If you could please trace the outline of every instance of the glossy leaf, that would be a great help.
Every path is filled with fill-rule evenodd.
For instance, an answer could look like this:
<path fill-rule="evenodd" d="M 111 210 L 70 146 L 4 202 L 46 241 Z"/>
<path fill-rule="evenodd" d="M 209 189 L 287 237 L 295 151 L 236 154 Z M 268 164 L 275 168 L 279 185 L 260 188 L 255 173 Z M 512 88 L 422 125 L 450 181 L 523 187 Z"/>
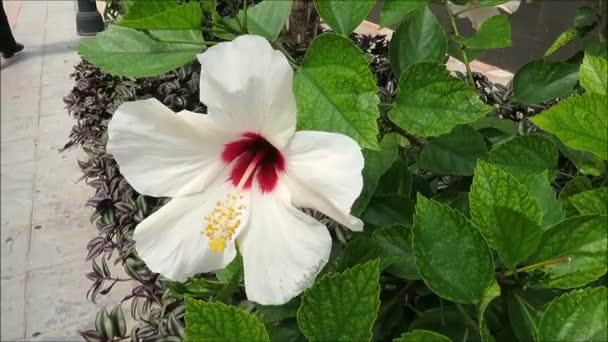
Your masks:
<path fill-rule="evenodd" d="M 264 37 L 271 41 L 276 40 L 290 15 L 293 2 L 292 0 L 265 0 L 247 9 L 247 31 L 251 34 L 259 35 Z M 244 15 L 243 11 L 240 11 L 238 16 L 240 21 L 244 24 Z"/>
<path fill-rule="evenodd" d="M 598 287 L 572 291 L 563 295 L 552 302 L 544 313 L 540 322 L 539 331 L 539 341 L 605 341 L 608 334 L 608 329 L 606 323 L 608 320 L 608 290 L 604 287 Z"/>
<path fill-rule="evenodd" d="M 414 330 L 404 334 L 398 338 L 394 339 L 393 342 L 451 342 L 452 340 L 445 336 L 435 332 L 426 330 Z"/>
<path fill-rule="evenodd" d="M 560 288 L 565 289 L 583 286 L 605 274 L 607 270 L 606 256 L 608 251 L 607 246 L 606 232 L 608 228 L 608 217 L 596 214 L 570 217 L 559 223 L 544 233 L 539 249 L 530 259 L 530 263 L 536 263 L 559 258 L 570 258 L 569 262 L 559 263 L 543 267 L 540 271 L 543 273 L 536 286 L 547 288 Z"/>
<path fill-rule="evenodd" d="M 471 37 L 454 37 L 457 41 L 468 49 L 475 49 L 482 50 L 502 48 L 511 46 L 511 27 L 507 17 L 503 15 L 497 15 L 486 20 Z"/>
<path fill-rule="evenodd" d="M 607 96 L 589 93 L 582 96 L 574 97 L 565 100 L 550 108 L 539 115 L 530 118 L 530 120 L 544 130 L 554 134 L 563 142 L 568 146 L 577 149 L 591 152 L 604 160 L 608 160 L 608 116 L 606 110 Z"/>
<path fill-rule="evenodd" d="M 427 0 L 412 0 L 408 1 L 398 0 L 385 0 L 379 16 L 379 25 L 383 27 L 389 26 L 401 22 L 405 18 L 425 6 Z"/>
<path fill-rule="evenodd" d="M 523 103 L 530 104 L 535 104 L 565 96 L 571 93 L 578 80 L 578 66 L 560 62 L 552 62 L 544 60 L 539 60 L 528 63 L 515 74 L 513 81 L 513 89 L 515 98 Z"/>
<path fill-rule="evenodd" d="M 298 113 L 298 128 L 342 133 L 351 137 L 355 140 L 364 148 L 378 149 L 377 139 L 378 129 L 376 121 L 379 115 L 378 105 L 379 101 L 377 94 L 375 79 L 368 67 L 368 62 L 364 56 L 362 51 L 349 40 L 336 34 L 327 33 L 319 36 L 312 42 L 307 52 L 301 67 L 295 75 L 294 88 Z"/>
<path fill-rule="evenodd" d="M 545 53 L 544 58 L 554 53 L 561 48 L 576 39 L 579 35 L 579 31 L 575 28 L 569 28 L 561 33 L 556 39 Z"/>
<path fill-rule="evenodd" d="M 490 152 L 489 161 L 495 165 L 517 176 L 522 176 L 539 173 L 548 170 L 553 174 L 557 168 L 558 164 L 558 150 L 551 140 L 545 138 L 539 135 L 528 135 L 517 137 L 497 146 Z"/>
<path fill-rule="evenodd" d="M 586 191 L 573 195 L 570 199 L 571 202 L 578 211 L 582 214 L 601 214 L 608 215 L 608 187 L 604 187 L 595 189 Z"/>
<path fill-rule="evenodd" d="M 608 60 L 604 58 L 587 54 L 586 54 L 583 60 L 583 62 L 580 68 L 580 83 L 587 91 L 603 95 L 608 95 Z"/>
<path fill-rule="evenodd" d="M 561 205 L 557 198 L 556 194 L 551 185 L 551 177 L 546 169 L 545 171 L 536 174 L 522 175 L 519 179 L 527 188 L 538 203 L 541 209 L 543 217 L 542 220 L 542 228 L 547 229 L 559 222 L 564 218 L 564 213 Z"/>
<path fill-rule="evenodd" d="M 400 195 L 388 195 L 384 196 L 377 196 L 373 197 L 365 212 L 362 214 L 361 219 L 367 224 L 375 226 L 381 226 L 395 224 L 403 224 L 407 225 L 412 223 L 412 220 L 414 209 L 413 203 L 409 197 Z"/>
<path fill-rule="evenodd" d="M 395 262 L 397 258 L 369 237 L 365 236 L 357 236 L 350 241 L 339 255 L 337 260 L 335 266 L 330 269 L 331 272 L 342 272 L 359 264 L 378 259 L 380 260 L 379 268 L 382 271 Z"/>
<path fill-rule="evenodd" d="M 191 61 L 203 48 L 204 42 L 200 31 L 188 30 L 177 31 L 165 30 L 154 31 L 150 33 L 161 39 L 193 42 L 195 44 L 173 43 L 165 43 L 154 40 L 142 32 L 129 28 L 114 25 L 110 25 L 106 30 L 100 33 L 93 39 L 82 42 L 77 48 L 80 55 L 85 59 L 102 69 L 115 75 L 135 77 L 155 76 L 179 67 Z"/>
<path fill-rule="evenodd" d="M 558 199 L 562 205 L 563 210 L 566 217 L 577 216 L 579 213 L 578 209 L 573 205 L 571 201 L 571 197 L 579 193 L 589 190 L 593 189 L 591 181 L 586 177 L 579 176 L 572 179 L 563 187 L 562 191 L 558 194 Z"/>
<path fill-rule="evenodd" d="M 379 283 L 379 261 L 375 260 L 354 267 L 342 273 L 333 275 L 326 275 L 316 281 L 312 287 L 305 292 L 302 297 L 302 303 L 297 315 L 299 327 L 309 341 L 370 341 L 372 336 L 371 329 L 376 317 L 380 302 L 379 297 L 380 290 Z"/>
<path fill-rule="evenodd" d="M 356 29 L 359 25 L 367 16 L 375 4 L 375 0 L 313 0 L 320 17 L 336 32 L 345 35 L 350 33 Z"/>
<path fill-rule="evenodd" d="M 598 176 L 606 171 L 606 165 L 600 158 L 593 154 L 589 152 L 577 150 L 571 148 L 567 146 L 556 137 L 553 135 L 549 135 L 550 139 L 555 143 L 561 153 L 563 154 L 574 163 L 580 172 L 581 173 L 587 175 Z"/>
<path fill-rule="evenodd" d="M 387 271 L 395 275 L 405 279 L 420 279 L 420 275 L 415 264 L 411 243 L 411 227 L 400 225 L 391 225 L 374 230 L 373 238 L 385 251 L 396 258 L 395 262 L 387 268 Z"/>
<path fill-rule="evenodd" d="M 418 196 L 416 208 L 416 221 L 412 229 L 412 246 L 417 267 L 425 282 L 433 292 L 446 299 L 460 303 L 477 303 L 482 300 L 486 290 L 494 281 L 493 275 L 494 267 L 489 249 L 484 239 L 478 231 L 464 216 L 452 209 L 433 200 L 429 200 L 422 196 Z"/>
<path fill-rule="evenodd" d="M 409 67 L 401 76 L 396 98 L 396 105 L 388 114 L 390 119 L 403 129 L 416 135 L 426 137 L 448 133 L 458 125 L 471 123 L 490 112 L 492 108 L 480 101 L 476 92 L 462 81 L 451 76 L 444 66 L 427 62 L 422 62 Z"/>
<path fill-rule="evenodd" d="M 134 2 L 127 13 L 117 24 L 123 26 L 139 29 L 156 30 L 196 30 L 200 28 L 202 24 L 202 11 L 199 2 L 191 2 L 181 5 L 177 5 L 177 3 L 172 1 L 144 1 L 140 0 Z M 145 9 L 140 7 L 146 7 Z"/>
<path fill-rule="evenodd" d="M 418 161 L 418 165 L 422 168 L 438 174 L 447 175 L 461 175 L 468 176 L 472 175 L 477 159 L 486 159 L 488 155 L 488 151 L 482 136 L 469 126 L 457 126 L 452 132 L 430 139 L 421 152 Z"/>
<path fill-rule="evenodd" d="M 252 315 L 236 307 L 227 305 L 217 302 L 210 303 L 185 297 L 186 309 L 186 340 L 195 341 L 269 341 L 269 336 L 263 324 Z"/>
<path fill-rule="evenodd" d="M 447 39 L 444 31 L 435 16 L 426 5 L 406 18 L 400 25 L 393 35 L 390 44 L 390 61 L 394 73 L 398 78 L 409 66 L 424 61 L 441 63 L 445 57 L 447 46 Z"/>

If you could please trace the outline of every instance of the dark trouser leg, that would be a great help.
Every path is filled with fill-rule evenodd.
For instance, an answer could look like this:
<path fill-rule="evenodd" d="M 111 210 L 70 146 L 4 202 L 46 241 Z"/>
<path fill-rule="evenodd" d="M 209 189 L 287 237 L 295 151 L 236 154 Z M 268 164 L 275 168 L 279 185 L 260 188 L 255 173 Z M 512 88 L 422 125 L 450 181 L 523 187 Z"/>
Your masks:
<path fill-rule="evenodd" d="M 2 0 L 0 0 L 0 52 L 9 52 L 15 49 L 16 43 L 11 31 L 7 16 L 3 7 Z"/>

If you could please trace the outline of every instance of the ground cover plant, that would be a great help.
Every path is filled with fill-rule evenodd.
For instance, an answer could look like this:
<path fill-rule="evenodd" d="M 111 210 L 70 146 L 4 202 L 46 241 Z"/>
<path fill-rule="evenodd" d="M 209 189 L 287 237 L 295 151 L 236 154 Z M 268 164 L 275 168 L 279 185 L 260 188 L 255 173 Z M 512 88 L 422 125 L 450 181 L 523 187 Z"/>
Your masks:
<path fill-rule="evenodd" d="M 96 208 L 92 219 L 101 234 L 87 245 L 92 263 L 90 299 L 107 294 L 117 282 L 135 280 L 136 286 L 126 299 L 137 324 L 128 328 L 121 306 L 99 311 L 94 329 L 80 333 L 89 341 L 140 340 L 405 341 L 539 341 L 606 340 L 607 304 L 606 275 L 608 194 L 608 122 L 606 25 L 601 2 L 573 13 L 573 27 L 559 36 L 543 58 L 526 64 L 508 86 L 495 85 L 470 69 L 469 63 L 486 51 L 512 45 L 508 15 L 523 5 L 518 1 L 491 0 L 461 1 L 384 1 L 379 25 L 399 25 L 391 40 L 353 34 L 376 1 L 133 1 L 121 1 L 116 20 L 103 33 L 77 47 L 85 62 L 75 67 L 76 88 L 64 99 L 76 121 L 69 145 L 81 145 L 89 157 L 80 163 L 85 179 L 97 191 L 88 204 Z M 218 156 L 237 147 L 242 152 L 226 163 L 237 195 L 258 196 L 244 207 L 243 223 L 230 216 L 205 230 L 208 201 L 223 210 L 237 205 L 197 186 L 197 206 L 183 200 L 193 191 L 177 186 L 185 171 L 173 172 L 177 166 L 195 162 L 199 155 L 180 160 L 180 150 L 195 148 L 201 155 L 208 149 Z M 290 210 L 300 221 L 285 221 L 278 210 L 256 209 L 283 186 L 283 173 L 291 172 L 293 139 L 317 148 L 317 165 L 307 164 L 298 179 L 313 178 L 295 191 L 290 181 Z M 222 123 L 213 129 L 237 132 L 214 149 L 211 135 L 199 143 L 184 122 Z M 549 57 L 560 48 L 579 39 L 585 48 L 565 62 Z M 248 121 L 266 101 L 271 110 L 284 101 L 280 110 L 261 111 L 269 117 L 260 127 Z M 455 18 L 467 17 L 476 29 L 472 36 L 461 36 Z M 466 73 L 450 73 L 444 65 L 449 55 L 465 63 Z M 312 238 L 304 236 L 301 221 L 322 229 Z M 126 278 L 111 273 L 108 262 L 124 265 Z M 276 133 L 273 129 L 292 114 L 296 121 L 280 127 L 291 134 Z M 175 161 L 163 171 L 149 160 L 155 158 Z M 434 15 L 440 11 L 448 15 L 450 25 L 445 29 Z M 200 218 L 196 226 L 181 219 L 194 212 Z M 211 172 L 212 164 L 195 168 L 197 173 Z M 245 116 L 238 116 L 240 101 L 246 104 Z M 240 119 L 227 124 L 222 119 L 234 116 Z M 319 136 L 332 138 L 319 144 Z M 169 131 L 179 125 L 181 134 Z"/>

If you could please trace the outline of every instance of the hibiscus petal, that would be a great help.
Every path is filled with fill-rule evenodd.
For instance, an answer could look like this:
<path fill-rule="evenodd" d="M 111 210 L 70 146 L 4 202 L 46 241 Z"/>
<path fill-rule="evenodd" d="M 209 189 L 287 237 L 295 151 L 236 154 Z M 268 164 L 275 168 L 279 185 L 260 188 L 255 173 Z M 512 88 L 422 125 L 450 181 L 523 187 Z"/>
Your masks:
<path fill-rule="evenodd" d="M 292 195 L 292 200 L 295 206 L 316 209 L 343 225 L 355 231 L 362 231 L 363 223 L 358 219 L 350 215 L 352 205 L 359 195 L 363 186 L 362 172 L 364 161 L 360 148 L 356 142 L 347 136 L 335 133 L 304 131 L 299 131 L 294 136 L 284 152 L 286 157 L 286 181 Z"/>
<path fill-rule="evenodd" d="M 516 11 L 517 11 L 521 3 L 521 0 L 512 0 L 497 6 L 499 8 L 503 10 L 507 13 L 512 14 Z"/>
<path fill-rule="evenodd" d="M 488 19 L 496 15 L 500 15 L 500 11 L 494 7 L 480 7 L 471 10 L 460 15 L 460 17 L 467 17 L 471 21 L 472 25 L 475 29 L 479 29 L 484 22 Z"/>
<path fill-rule="evenodd" d="M 292 89 L 293 71 L 286 58 L 281 52 L 274 50 L 264 38 L 251 35 L 241 35 L 231 42 L 219 43 L 197 56 L 202 66 L 200 85 L 200 99 L 208 108 L 208 115 L 240 133 L 251 132 L 259 133 L 279 149 L 285 146 L 295 130 L 296 120 L 295 98 Z"/>
<path fill-rule="evenodd" d="M 225 166 L 221 159 L 222 144 L 234 137 L 217 129 L 211 118 L 204 115 L 185 111 L 176 114 L 155 99 L 150 99 L 142 101 L 126 102 L 118 108 L 108 126 L 109 139 L 107 148 L 117 161 L 121 172 L 134 189 L 143 194 L 159 197 L 173 197 L 200 192 L 213 181 Z"/>
<path fill-rule="evenodd" d="M 152 271 L 161 274 L 170 280 L 183 281 L 194 274 L 208 272 L 224 268 L 236 255 L 234 240 L 226 242 L 226 246 L 223 252 L 212 252 L 209 248 L 209 240 L 202 232 L 205 227 L 204 217 L 210 214 L 216 205 L 216 201 L 223 201 L 233 187 L 223 179 L 211 185 L 205 193 L 175 198 L 144 220 L 136 227 L 133 236 L 138 254 Z M 249 217 L 249 209 L 242 211 L 241 223 L 237 229 L 234 239 L 240 234 Z M 249 192 L 244 193 L 243 203 L 250 206 L 250 196 Z"/>
<path fill-rule="evenodd" d="M 259 190 L 254 190 L 252 197 L 252 208 L 248 225 L 241 235 L 236 239 L 243 257 L 244 269 L 245 287 L 248 299 L 264 305 L 278 305 L 286 303 L 311 285 L 316 277 L 328 260 L 331 248 L 331 238 L 326 228 L 320 223 L 291 205 L 288 190 L 284 185 L 279 184 L 276 190 L 271 193 L 263 193 Z"/>

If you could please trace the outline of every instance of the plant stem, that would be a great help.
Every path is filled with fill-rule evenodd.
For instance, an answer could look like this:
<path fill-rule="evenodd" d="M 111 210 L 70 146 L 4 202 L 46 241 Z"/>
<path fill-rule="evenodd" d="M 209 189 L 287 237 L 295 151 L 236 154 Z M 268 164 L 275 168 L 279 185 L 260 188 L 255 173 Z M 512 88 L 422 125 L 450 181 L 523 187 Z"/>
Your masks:
<path fill-rule="evenodd" d="M 278 40 L 274 43 L 274 46 L 284 54 L 288 60 L 288 61 L 294 70 L 297 70 L 299 66 L 298 65 L 296 61 L 285 48 L 282 43 Z"/>
<path fill-rule="evenodd" d="M 405 285 L 404 285 L 390 301 L 382 307 L 378 315 L 378 319 L 380 320 L 384 318 L 396 304 L 398 304 L 405 295 L 412 287 L 415 283 L 415 281 L 410 281 Z"/>
<path fill-rule="evenodd" d="M 460 47 L 460 51 L 461 51 L 467 74 L 467 79 L 471 86 L 474 86 L 474 82 L 471 69 L 469 64 L 469 60 L 468 56 L 466 52 L 466 48 L 458 43 Z M 447 2 L 449 0 L 445 0 L 443 3 L 446 10 L 450 19 L 451 26 L 454 34 L 460 37 L 460 34 L 456 23 L 455 16 L 450 9 Z"/>
<path fill-rule="evenodd" d="M 205 42 L 201 41 L 197 42 L 193 41 L 171 40 L 168 40 L 162 39 L 154 35 L 148 31 L 146 30 L 147 31 L 143 31 L 148 37 L 155 41 L 162 43 L 168 43 L 185 44 L 203 46 L 207 44 L 208 45 L 212 45 L 216 43 L 214 42 Z"/>
<path fill-rule="evenodd" d="M 243 32 L 247 33 L 247 13 L 248 2 L 247 0 L 243 0 L 243 7 L 244 19 L 243 28 Z"/>
<path fill-rule="evenodd" d="M 470 325 L 476 332 L 477 330 L 477 323 L 468 315 L 460 303 L 455 303 L 456 307 L 460 313 L 464 316 L 465 320 L 469 326 Z"/>
<path fill-rule="evenodd" d="M 538 268 L 555 264 L 566 263 L 570 262 L 572 258 L 568 257 L 558 257 L 560 258 L 551 259 L 537 263 L 522 267 L 516 270 L 515 272 L 511 271 L 504 272 L 502 275 L 505 276 L 514 275 L 512 274 L 518 273 L 525 272 Z"/>
<path fill-rule="evenodd" d="M 599 25 L 599 41 L 603 44 L 606 40 L 606 36 L 605 38 L 604 31 L 605 27 L 603 21 L 604 16 L 603 14 L 605 10 L 604 9 L 604 0 L 598 0 L 598 8 L 597 13 Z"/>

